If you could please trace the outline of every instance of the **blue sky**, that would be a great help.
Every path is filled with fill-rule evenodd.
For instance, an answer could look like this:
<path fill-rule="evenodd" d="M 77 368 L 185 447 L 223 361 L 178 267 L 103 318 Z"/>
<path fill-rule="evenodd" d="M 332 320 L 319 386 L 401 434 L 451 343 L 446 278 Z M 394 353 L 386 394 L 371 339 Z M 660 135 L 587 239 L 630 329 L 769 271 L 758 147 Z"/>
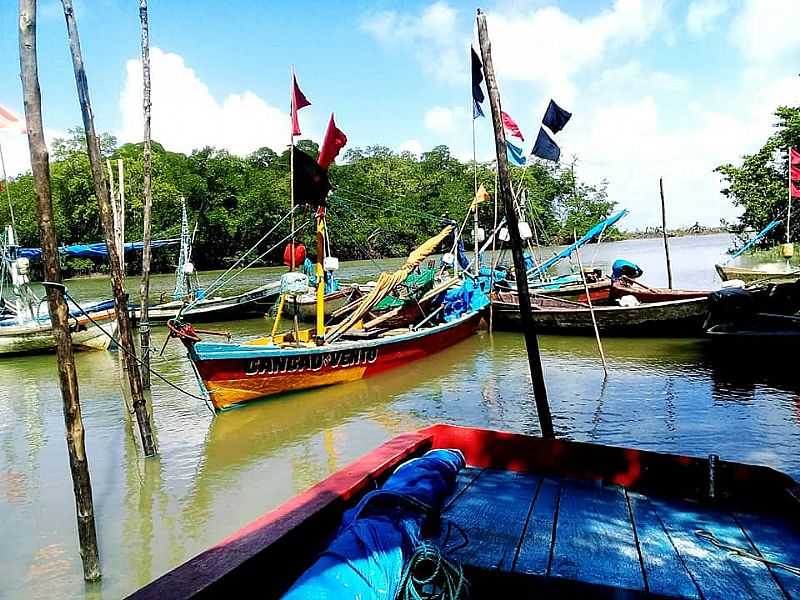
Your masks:
<path fill-rule="evenodd" d="M 539 120 L 550 96 L 575 115 L 559 139 L 565 161 L 577 156 L 577 172 L 592 183 L 607 179 L 611 197 L 632 211 L 626 227 L 653 225 L 659 221 L 658 176 L 664 176 L 671 225 L 715 224 L 738 214 L 719 193 L 720 183 L 712 168 L 757 148 L 770 132 L 771 112 L 779 104 L 800 105 L 800 36 L 796 34 L 800 5 L 796 0 L 662 0 L 552 1 L 498 0 L 485 4 L 505 110 L 516 119 L 529 141 L 535 138 Z M 290 66 L 294 63 L 302 88 L 314 105 L 300 113 L 303 133 L 319 141 L 331 110 L 353 146 L 378 144 L 416 151 L 447 143 L 460 158 L 471 157 L 471 129 L 467 50 L 474 36 L 474 4 L 459 2 L 212 2 L 152 1 L 150 11 L 154 90 L 153 136 L 169 148 L 184 151 L 210 143 L 243 154 L 265 144 L 279 150 L 288 140 L 287 104 Z M 122 141 L 137 141 L 141 134 L 138 2 L 111 0 L 81 0 L 76 7 L 98 129 L 114 133 Z M 53 138 L 80 121 L 60 2 L 41 2 L 39 21 L 40 74 L 47 134 Z M 22 114 L 18 69 L 16 1 L 0 5 L 0 82 L 0 103 Z M 28 168 L 24 135 L 13 139 L 1 138 L 12 173 Z M 490 123 L 477 121 L 479 159 L 491 157 Z"/>

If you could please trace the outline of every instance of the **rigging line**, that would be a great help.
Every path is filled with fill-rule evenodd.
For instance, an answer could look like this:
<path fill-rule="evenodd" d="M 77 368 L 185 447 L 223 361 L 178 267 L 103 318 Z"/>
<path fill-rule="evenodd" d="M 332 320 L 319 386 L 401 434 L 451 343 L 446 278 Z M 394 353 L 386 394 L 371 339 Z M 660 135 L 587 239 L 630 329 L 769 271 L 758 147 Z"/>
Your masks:
<path fill-rule="evenodd" d="M 201 400 L 206 403 L 206 398 L 191 393 L 178 386 L 153 369 L 142 360 L 133 352 L 128 351 L 115 337 L 96 321 L 83 308 L 68 292 L 64 284 L 44 281 L 41 284 L 46 287 L 48 286 L 62 289 L 64 296 L 76 306 L 83 315 L 105 335 L 111 339 L 117 346 L 121 350 L 126 354 L 138 362 L 140 366 L 146 369 L 153 375 L 174 389 L 192 398 Z"/>
<path fill-rule="evenodd" d="M 249 263 L 231 276 L 224 284 L 227 285 L 242 273 L 283 243 L 290 239 L 310 223 L 309 221 L 305 221 L 292 232 L 277 242 L 271 247 L 255 258 Z M 185 306 L 181 308 L 176 316 L 181 316 L 186 311 L 195 306 L 203 298 L 196 298 Z"/>
<path fill-rule="evenodd" d="M 444 220 L 443 216 L 405 207 L 401 207 L 391 206 L 376 198 L 351 190 L 341 188 L 337 188 L 337 191 L 343 191 L 360 196 L 365 199 L 370 201 L 372 203 L 367 203 L 349 198 L 349 201 L 375 208 L 375 203 L 380 203 L 382 210 L 389 211 L 393 211 L 399 213 L 409 213 L 439 221 Z M 340 195 L 334 194 L 330 197 L 338 199 L 343 199 Z"/>
<path fill-rule="evenodd" d="M 369 248 L 356 239 L 354 239 L 354 244 L 356 244 L 364 254 L 365 257 L 372 262 L 373 266 L 380 272 L 384 269 L 378 264 L 373 255 L 375 253 Z M 366 219 L 357 214 L 342 198 L 337 198 L 341 201 L 341 206 L 349 210 L 355 219 L 363 221 L 365 224 L 369 225 Z M 358 234 L 355 230 L 350 228 L 348 224 L 343 220 L 339 224 L 345 228 L 351 235 Z"/>
<path fill-rule="evenodd" d="M 210 293 L 215 290 L 220 288 L 221 286 L 215 288 L 220 281 L 230 272 L 238 266 L 243 261 L 246 256 L 252 252 L 268 237 L 291 215 L 292 215 L 299 205 L 297 205 L 286 214 L 265 234 L 230 267 L 213 282 L 207 287 L 207 293 Z"/>

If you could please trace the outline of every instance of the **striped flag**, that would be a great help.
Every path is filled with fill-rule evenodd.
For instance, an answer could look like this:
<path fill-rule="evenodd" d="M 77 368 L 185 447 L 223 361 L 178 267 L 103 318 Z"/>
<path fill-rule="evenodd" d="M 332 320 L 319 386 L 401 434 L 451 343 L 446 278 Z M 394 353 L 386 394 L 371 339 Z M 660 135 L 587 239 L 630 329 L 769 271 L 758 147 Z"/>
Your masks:
<path fill-rule="evenodd" d="M 9 109 L 1 105 L 0 106 L 0 131 L 13 131 L 22 133 L 26 133 L 25 123 Z"/>
<path fill-rule="evenodd" d="M 505 112 L 501 110 L 501 114 L 504 130 L 506 135 L 507 155 L 509 160 L 517 166 L 525 166 L 526 162 L 525 154 L 523 148 L 524 138 L 520 129 L 514 120 Z"/>

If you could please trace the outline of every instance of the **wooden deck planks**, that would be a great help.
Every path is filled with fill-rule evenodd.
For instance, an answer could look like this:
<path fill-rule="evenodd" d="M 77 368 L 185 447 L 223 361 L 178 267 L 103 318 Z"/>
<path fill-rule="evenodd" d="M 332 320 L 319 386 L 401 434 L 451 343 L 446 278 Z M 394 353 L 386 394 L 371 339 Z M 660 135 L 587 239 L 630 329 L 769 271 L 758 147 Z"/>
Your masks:
<path fill-rule="evenodd" d="M 528 519 L 524 534 L 513 570 L 518 573 L 545 576 L 548 571 L 553 539 L 554 527 L 561 487 L 560 482 L 552 479 L 544 478 L 541 483 Z"/>
<path fill-rule="evenodd" d="M 767 559 L 800 568 L 800 531 L 797 525 L 777 517 L 736 513 L 736 518 L 740 525 L 763 557 Z M 770 569 L 784 591 L 791 598 L 800 598 L 800 576 L 780 567 L 772 566 Z"/>
<path fill-rule="evenodd" d="M 604 585 L 640 591 L 644 591 L 644 579 L 624 490 L 617 486 L 603 486 L 598 483 L 569 480 L 564 480 L 562 484 L 550 576 L 571 579 L 587 583 Z"/>
<path fill-rule="evenodd" d="M 699 590 L 692 579 L 662 523 L 647 497 L 631 492 L 627 492 L 646 580 L 647 588 L 650 593 L 664 595 L 672 595 L 688 598 L 700 598 Z"/>
<path fill-rule="evenodd" d="M 449 520 L 463 532 L 467 539 L 467 545 L 447 552 L 449 557 L 465 565 L 491 570 L 511 571 L 514 560 L 531 504 L 540 482 L 540 477 L 505 471 L 484 470 L 442 514 L 443 532 L 448 529 L 445 522 Z"/>
<path fill-rule="evenodd" d="M 650 503 L 658 514 L 688 570 L 692 575 L 703 597 L 709 600 L 723 600 L 747 598 L 759 599 L 786 598 L 764 564 L 726 551 L 697 536 L 695 530 L 705 530 L 713 533 L 720 542 L 751 551 L 755 551 L 732 515 L 704 506 L 683 501 L 650 499 Z"/>

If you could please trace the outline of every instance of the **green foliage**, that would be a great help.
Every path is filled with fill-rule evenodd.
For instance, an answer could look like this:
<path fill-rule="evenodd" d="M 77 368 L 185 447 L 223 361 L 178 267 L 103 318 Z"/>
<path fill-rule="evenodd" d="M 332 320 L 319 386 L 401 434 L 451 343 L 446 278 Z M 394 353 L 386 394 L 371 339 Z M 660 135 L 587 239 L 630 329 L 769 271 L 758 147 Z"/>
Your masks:
<path fill-rule="evenodd" d="M 788 199 L 788 151 L 790 147 L 800 148 L 800 108 L 781 107 L 776 110 L 775 131 L 758 152 L 744 156 L 741 166 L 727 164 L 717 167 L 716 171 L 722 174 L 726 186 L 722 191 L 735 205 L 743 208 L 743 213 L 740 219 L 740 229 L 748 228 L 761 229 L 774 219 L 785 216 Z M 786 231 L 784 225 L 774 228 L 762 243 L 768 246 L 786 239 Z M 800 230 L 800 219 L 791 219 L 792 238 L 796 240 Z"/>
<path fill-rule="evenodd" d="M 419 157 L 380 146 L 349 149 L 329 173 L 336 191 L 330 201 L 328 224 L 334 254 L 344 259 L 404 255 L 440 229 L 444 218 L 462 223 L 473 197 L 475 164 L 457 160 L 446 146 L 438 146 Z M 185 198 L 190 212 L 190 223 L 198 221 L 193 260 L 199 269 L 224 268 L 254 244 L 288 212 L 290 203 L 290 154 L 262 148 L 243 158 L 209 146 L 187 155 L 166 151 L 160 144 L 152 143 L 153 239 L 179 236 L 181 197 Z M 612 212 L 615 203 L 607 199 L 604 185 L 597 187 L 573 180 L 573 172 L 535 162 L 526 169 L 511 168 L 514 188 L 527 190 L 526 212 L 545 242 L 571 242 L 573 227 L 580 233 Z M 61 244 L 102 241 L 103 237 L 82 129 L 73 129 L 67 138 L 54 141 L 51 174 L 57 234 Z M 143 179 L 142 144 L 128 144 L 118 147 L 112 136 L 102 135 L 102 152 L 111 162 L 116 175 L 116 159 L 125 161 L 126 240 L 140 240 L 142 235 Z M 38 246 L 38 231 L 31 175 L 19 176 L 10 187 L 21 245 Z M 176 248 L 155 251 L 153 270 L 167 271 L 175 268 Z M 478 163 L 477 178 L 492 194 L 494 190 L 494 165 Z M 66 273 L 82 274 L 92 269 L 85 261 L 65 261 Z M 480 204 L 480 219 L 488 231 L 493 219 L 493 203 Z M 272 244 L 291 233 L 288 218 L 265 243 Z M 300 140 L 297 146 L 315 158 L 319 146 L 308 140 Z M 297 225 L 310 221 L 314 214 L 306 206 L 296 214 Z M 309 226 L 299 233 L 299 238 L 313 248 L 313 234 Z M 264 259 L 267 264 L 280 263 L 282 252 L 278 249 Z M 138 272 L 140 256 L 128 255 L 130 270 Z M 6 204 L 0 203 L 0 222 L 10 222 Z M 94 270 L 105 267 L 96 262 Z"/>

